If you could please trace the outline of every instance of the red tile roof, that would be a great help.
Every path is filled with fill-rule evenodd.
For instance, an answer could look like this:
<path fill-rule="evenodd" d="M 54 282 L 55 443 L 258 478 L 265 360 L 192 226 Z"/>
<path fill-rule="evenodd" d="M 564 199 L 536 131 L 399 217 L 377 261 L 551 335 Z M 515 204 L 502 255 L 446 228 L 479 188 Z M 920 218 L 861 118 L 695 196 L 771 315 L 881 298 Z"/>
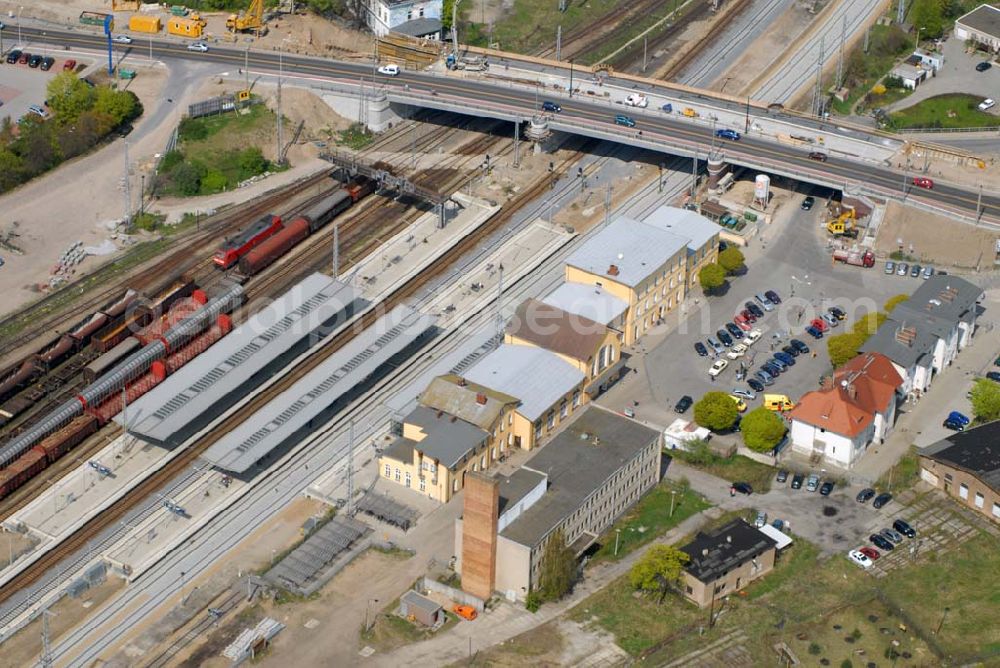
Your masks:
<path fill-rule="evenodd" d="M 855 404 L 845 388 L 839 386 L 810 392 L 802 396 L 798 404 L 789 414 L 792 419 L 850 438 L 854 437 L 868 427 L 874 419 L 874 415 Z"/>
<path fill-rule="evenodd" d="M 891 401 L 894 401 L 896 392 L 903 382 L 889 358 L 879 353 L 869 352 L 857 356 L 835 371 L 835 383 L 841 386 L 845 384 L 853 390 L 854 402 L 863 409 L 871 413 L 885 412 Z"/>

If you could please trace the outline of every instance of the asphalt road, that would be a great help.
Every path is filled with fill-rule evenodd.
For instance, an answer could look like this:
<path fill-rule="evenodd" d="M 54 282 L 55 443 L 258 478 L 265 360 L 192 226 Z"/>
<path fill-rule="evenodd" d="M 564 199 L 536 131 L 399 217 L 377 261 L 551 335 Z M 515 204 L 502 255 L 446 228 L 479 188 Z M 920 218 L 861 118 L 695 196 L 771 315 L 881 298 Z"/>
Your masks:
<path fill-rule="evenodd" d="M 373 76 L 372 66 L 276 53 L 254 52 L 212 45 L 208 52 L 191 51 L 183 44 L 139 39 L 132 46 L 115 44 L 116 53 L 121 54 L 124 49 L 135 48 L 140 56 L 151 50 L 153 56 L 166 59 L 181 58 L 198 61 L 224 63 L 232 67 L 242 67 L 246 59 L 251 68 L 281 69 L 301 75 L 366 81 L 400 88 L 407 86 L 452 99 L 454 103 L 476 103 L 480 115 L 489 115 L 491 109 L 517 109 L 529 118 L 537 109 L 537 92 L 502 86 L 488 80 L 447 78 L 420 72 L 403 72 L 397 77 Z M 814 179 L 818 182 L 857 183 L 891 194 L 898 193 L 975 215 L 977 208 L 977 192 L 938 183 L 931 191 L 908 185 L 907 176 L 892 169 L 831 156 L 828 162 L 811 161 L 803 149 L 745 136 L 740 142 L 726 142 L 726 159 L 732 162 L 765 158 L 785 165 L 803 180 Z M 641 115 L 634 131 L 643 133 L 643 139 L 705 148 L 715 143 L 711 129 L 669 116 Z M 615 125 L 615 112 L 604 105 L 584 99 L 573 99 L 562 106 L 559 118 L 611 131 L 623 129 Z M 101 48 L 102 40 L 99 36 L 72 31 L 21 28 L 28 39 L 41 39 L 79 47 Z M 985 194 L 982 198 L 982 217 L 1000 220 L 1000 197 Z M 622 136 L 619 141 L 629 144 L 629 136 Z"/>

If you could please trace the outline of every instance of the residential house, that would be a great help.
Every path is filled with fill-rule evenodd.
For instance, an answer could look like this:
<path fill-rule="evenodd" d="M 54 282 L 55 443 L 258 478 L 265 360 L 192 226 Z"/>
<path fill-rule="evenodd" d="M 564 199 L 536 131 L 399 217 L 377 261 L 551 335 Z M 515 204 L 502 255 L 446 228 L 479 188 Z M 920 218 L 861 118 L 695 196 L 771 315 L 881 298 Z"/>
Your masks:
<path fill-rule="evenodd" d="M 435 377 L 418 399 L 419 405 L 404 418 L 401 433 L 380 455 L 379 470 L 383 477 L 444 503 L 463 487 L 465 476 L 469 473 L 488 469 L 505 456 L 508 449 L 519 446 L 530 431 L 527 425 L 515 424 L 514 416 L 518 401 L 513 397 L 453 375 Z M 522 429 L 521 433 L 514 432 L 517 427 Z"/>
<path fill-rule="evenodd" d="M 509 344 L 505 343 L 481 359 L 465 373 L 466 380 L 515 398 L 519 401 L 511 419 L 512 434 L 515 442 L 519 439 L 521 449 L 531 449 L 537 446 L 544 435 L 552 432 L 564 420 L 586 402 L 586 374 L 573 364 L 568 362 L 555 353 L 533 346 Z"/>
<path fill-rule="evenodd" d="M 440 39 L 442 31 L 441 23 L 443 0 L 368 0 L 366 8 L 366 21 L 369 27 L 377 37 L 382 37 L 391 31 L 422 38 Z"/>
<path fill-rule="evenodd" d="M 956 39 L 973 42 L 979 47 L 994 53 L 1000 52 L 1000 8 L 987 4 L 982 4 L 977 8 L 957 19 L 955 23 L 954 35 Z"/>
<path fill-rule="evenodd" d="M 839 369 L 827 386 L 816 391 L 807 392 L 789 414 L 791 421 L 790 437 L 793 450 L 814 457 L 823 457 L 828 463 L 844 468 L 851 468 L 873 443 L 882 443 L 895 422 L 898 393 L 903 381 L 892 362 L 882 354 L 866 353 L 856 357 Z"/>
<path fill-rule="evenodd" d="M 995 522 L 1000 522 L 1000 420 L 952 435 L 922 450 L 919 454 L 922 480 L 939 489 L 969 508 L 986 516 Z"/>
<path fill-rule="evenodd" d="M 456 571 L 461 575 L 462 589 L 485 600 L 498 591 L 511 600 L 522 600 L 538 586 L 541 559 L 550 540 L 559 535 L 577 558 L 586 552 L 611 525 L 659 481 L 662 440 L 659 432 L 592 404 L 576 416 L 564 430 L 512 475 L 491 477 L 481 474 L 470 475 L 465 486 L 463 516 L 455 522 Z"/>
<path fill-rule="evenodd" d="M 712 533 L 699 533 L 694 540 L 680 548 L 691 558 L 684 570 L 682 586 L 685 596 L 701 607 L 712 605 L 719 599 L 739 591 L 753 581 L 773 570 L 777 543 L 774 539 L 741 519 L 736 519 Z"/>
<path fill-rule="evenodd" d="M 593 399 L 618 379 L 624 367 L 625 360 L 621 352 L 621 344 L 617 332 L 596 321 L 558 308 L 534 299 L 527 299 L 519 305 L 506 327 L 505 339 L 508 344 L 536 346 L 554 353 L 583 373 L 585 378 L 584 393 Z"/>

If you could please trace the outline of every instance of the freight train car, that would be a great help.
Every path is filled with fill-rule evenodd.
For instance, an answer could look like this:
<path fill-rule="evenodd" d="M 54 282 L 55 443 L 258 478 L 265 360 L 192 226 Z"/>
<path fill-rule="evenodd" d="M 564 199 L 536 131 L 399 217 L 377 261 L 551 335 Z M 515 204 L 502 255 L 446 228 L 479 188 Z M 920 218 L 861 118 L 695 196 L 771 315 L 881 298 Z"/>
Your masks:
<path fill-rule="evenodd" d="M 115 366 L 120 361 L 140 347 L 140 343 L 135 337 L 129 336 L 117 345 L 107 352 L 101 355 L 85 367 L 82 372 L 84 379 L 87 383 L 91 383 Z"/>
<path fill-rule="evenodd" d="M 43 450 L 49 464 L 54 463 L 57 459 L 91 435 L 96 432 L 100 425 L 98 420 L 93 415 L 83 415 L 76 418 L 66 426 L 43 439 L 35 448 Z"/>
<path fill-rule="evenodd" d="M 19 389 L 25 386 L 42 374 L 44 370 L 38 366 L 33 356 L 24 360 L 10 371 L 0 382 L 0 401 L 12 395 Z"/>
<path fill-rule="evenodd" d="M 94 334 L 90 347 L 100 353 L 105 353 L 113 349 L 133 333 L 140 330 L 151 322 L 157 313 L 163 313 L 178 300 L 190 296 L 197 287 L 193 281 L 185 279 L 178 279 L 154 295 L 145 303 L 139 303 L 136 298 L 108 325 Z"/>
<path fill-rule="evenodd" d="M 213 257 L 213 261 L 218 268 L 227 269 L 236 264 L 241 257 L 265 240 L 277 233 L 282 227 L 282 221 L 280 217 L 269 213 L 250 226 L 241 230 L 234 236 L 225 240 L 222 246 L 218 249 Z"/>
<path fill-rule="evenodd" d="M 0 498 L 7 496 L 48 466 L 48 461 L 44 452 L 37 448 L 32 448 L 6 468 L 0 471 Z"/>

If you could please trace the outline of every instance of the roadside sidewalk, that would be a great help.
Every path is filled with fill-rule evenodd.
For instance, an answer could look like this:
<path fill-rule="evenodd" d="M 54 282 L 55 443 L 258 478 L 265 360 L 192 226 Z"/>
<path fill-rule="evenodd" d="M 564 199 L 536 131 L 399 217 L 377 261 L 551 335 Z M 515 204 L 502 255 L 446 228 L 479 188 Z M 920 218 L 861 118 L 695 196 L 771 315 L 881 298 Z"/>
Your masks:
<path fill-rule="evenodd" d="M 559 602 L 546 604 L 536 613 L 530 613 L 520 605 L 503 602 L 493 610 L 482 615 L 475 622 L 464 622 L 450 632 L 425 642 L 408 645 L 387 654 L 372 656 L 368 664 L 395 668 L 402 665 L 446 665 L 465 659 L 474 653 L 505 641 L 554 619 L 627 572 L 651 545 L 675 543 L 685 536 L 692 534 L 711 519 L 721 514 L 718 509 L 710 508 L 689 518 L 654 541 L 617 562 L 604 562 L 586 571 L 584 578 L 575 588 L 572 594 Z"/>

